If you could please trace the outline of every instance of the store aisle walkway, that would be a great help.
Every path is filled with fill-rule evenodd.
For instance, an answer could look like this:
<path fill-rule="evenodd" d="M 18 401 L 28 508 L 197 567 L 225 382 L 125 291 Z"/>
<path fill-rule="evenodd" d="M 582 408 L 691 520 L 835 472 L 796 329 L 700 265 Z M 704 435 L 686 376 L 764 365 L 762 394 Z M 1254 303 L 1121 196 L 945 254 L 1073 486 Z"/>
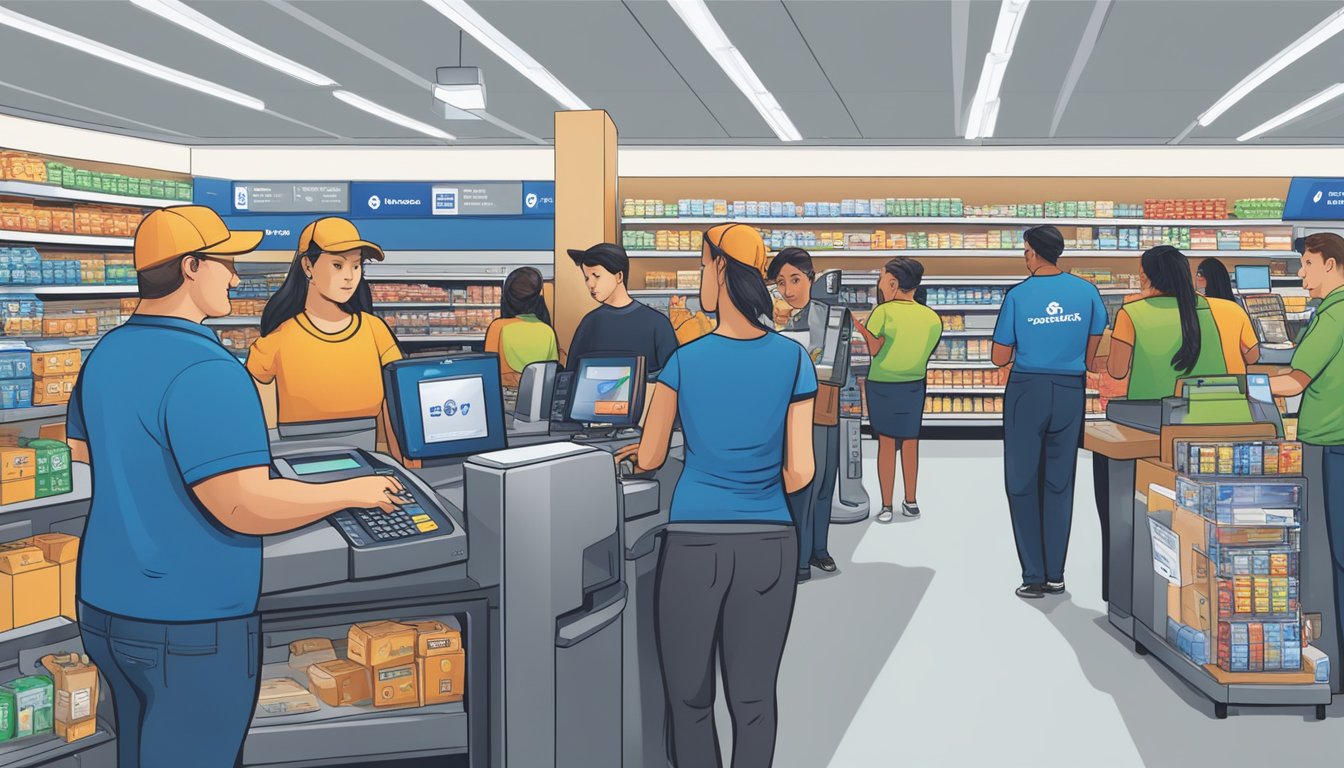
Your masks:
<path fill-rule="evenodd" d="M 1305 764 L 1336 753 L 1344 740 L 1344 705 L 1333 707 L 1327 722 L 1313 722 L 1310 709 L 1234 709 L 1226 722 L 1213 719 L 1212 706 L 1152 659 L 1138 657 L 1105 620 L 1100 593 L 1100 538 L 1092 494 L 1090 456 L 1082 454 L 1065 595 L 1026 603 L 1013 595 L 1019 574 L 1003 490 L 1001 449 L 995 442 L 925 442 L 920 496 L 922 520 L 832 527 L 832 551 L 842 571 L 802 584 L 781 675 L 781 711 L 776 768 L 958 767 L 972 765 L 1053 767 Z M 864 441 L 870 492 L 876 500 L 875 443 Z M 720 733 L 728 740 L 732 731 L 725 712 L 720 712 Z"/>

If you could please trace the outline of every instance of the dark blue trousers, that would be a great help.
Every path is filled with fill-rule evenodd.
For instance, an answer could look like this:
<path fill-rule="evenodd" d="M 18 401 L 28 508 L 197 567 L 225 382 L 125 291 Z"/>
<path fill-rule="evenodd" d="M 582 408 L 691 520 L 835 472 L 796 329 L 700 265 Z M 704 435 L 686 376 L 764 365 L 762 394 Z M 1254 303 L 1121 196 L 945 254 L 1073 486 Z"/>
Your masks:
<path fill-rule="evenodd" d="M 792 518 L 798 531 L 799 551 L 799 573 L 810 572 L 810 559 L 828 557 L 828 536 L 835 489 L 840 469 L 839 440 L 839 426 L 813 425 L 814 462 L 815 470 L 813 482 L 804 488 L 788 496 L 787 500 Z"/>
<path fill-rule="evenodd" d="M 1339 632 L 1340 643 L 1344 646 L 1344 446 L 1323 446 L 1323 487 L 1328 536 L 1330 541 L 1335 577 L 1336 622 Z"/>
<path fill-rule="evenodd" d="M 1036 374 L 1013 371 L 1005 392 L 1004 443 L 1006 488 L 1024 584 L 1062 582 L 1071 526 L 1076 466 L 1081 434 L 1085 419 L 1085 380 L 1083 376 Z"/>
<path fill-rule="evenodd" d="M 164 623 L 123 618 L 80 603 L 79 620 L 85 650 L 108 683 L 115 713 L 119 768 L 233 768 L 241 763 L 242 746 L 257 703 L 261 665 L 258 616 L 197 623 Z"/>

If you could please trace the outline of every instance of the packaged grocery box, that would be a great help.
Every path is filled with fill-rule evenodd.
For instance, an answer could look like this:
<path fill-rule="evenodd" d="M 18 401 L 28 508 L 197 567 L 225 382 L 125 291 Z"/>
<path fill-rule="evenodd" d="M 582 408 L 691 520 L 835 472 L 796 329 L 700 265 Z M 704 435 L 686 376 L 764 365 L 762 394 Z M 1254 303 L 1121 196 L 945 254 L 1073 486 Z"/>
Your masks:
<path fill-rule="evenodd" d="M 36 451 L 30 448 L 20 447 L 0 447 L 0 482 L 7 482 L 35 477 L 37 473 L 37 462 Z"/>
<path fill-rule="evenodd" d="M 27 349 L 0 349 L 0 380 L 23 379 L 32 377 L 32 352 Z"/>
<path fill-rule="evenodd" d="M 31 356 L 32 373 L 36 376 L 58 376 L 78 373 L 81 365 L 82 355 L 81 350 L 59 344 L 52 344 L 43 342 L 34 344 Z"/>
<path fill-rule="evenodd" d="M 31 378 L 0 381 L 0 408 L 5 410 L 31 407 L 33 394 L 33 382 Z"/>
<path fill-rule="evenodd" d="M 373 705 L 378 708 L 389 708 L 415 706 L 419 704 L 419 691 L 417 665 L 413 661 L 397 666 L 390 666 L 372 671 Z"/>
<path fill-rule="evenodd" d="M 416 631 L 413 627 L 390 621 L 382 621 L 354 625 L 348 632 L 348 656 L 350 660 L 375 670 L 390 664 L 408 662 L 414 658 L 416 639 Z"/>
<path fill-rule="evenodd" d="M 26 626 L 60 615 L 60 571 L 58 566 L 46 560 L 40 547 L 30 545 L 0 552 L 0 631 Z"/>
<path fill-rule="evenodd" d="M 302 674 L 306 674 L 309 668 L 315 664 L 336 660 L 337 656 L 332 641 L 326 638 L 310 638 L 294 641 L 289 644 L 289 657 L 288 664 L 291 669 Z"/>
<path fill-rule="evenodd" d="M 79 538 L 72 535 L 57 533 L 35 535 L 27 540 L 41 550 L 46 561 L 57 566 L 59 572 L 60 614 L 71 619 L 77 619 L 75 599 L 77 579 L 76 574 L 79 546 Z"/>
<path fill-rule="evenodd" d="M 361 664 L 345 659 L 338 659 L 314 664 L 307 669 L 309 688 L 323 703 L 333 707 L 370 704 L 372 697 L 369 670 Z"/>
<path fill-rule="evenodd" d="M 0 687 L 0 709 L 8 708 L 13 714 L 14 729 L 12 736 L 16 739 L 53 733 L 53 706 L 54 700 L 52 680 L 47 676 L 36 675 L 18 678 Z"/>
<path fill-rule="evenodd" d="M 442 622 L 433 620 L 425 621 L 409 621 L 404 623 L 414 629 L 417 635 L 415 655 L 421 658 L 460 652 L 463 650 L 460 631 Z"/>
<path fill-rule="evenodd" d="M 276 678 L 262 681 L 259 692 L 256 713 L 256 717 L 270 717 L 314 712 L 320 709 L 318 702 L 312 693 L 294 680 L 287 678 Z"/>
<path fill-rule="evenodd" d="M 416 659 L 416 665 L 419 682 L 419 705 L 424 706 L 463 701 L 465 685 L 465 654 L 460 651 Z"/>
<path fill-rule="evenodd" d="M 54 725 L 56 734 L 69 743 L 91 735 L 96 731 L 96 715 L 99 696 L 99 676 L 97 667 L 92 664 L 87 656 L 68 653 L 44 656 L 41 660 L 42 665 L 52 676 L 54 691 Z"/>

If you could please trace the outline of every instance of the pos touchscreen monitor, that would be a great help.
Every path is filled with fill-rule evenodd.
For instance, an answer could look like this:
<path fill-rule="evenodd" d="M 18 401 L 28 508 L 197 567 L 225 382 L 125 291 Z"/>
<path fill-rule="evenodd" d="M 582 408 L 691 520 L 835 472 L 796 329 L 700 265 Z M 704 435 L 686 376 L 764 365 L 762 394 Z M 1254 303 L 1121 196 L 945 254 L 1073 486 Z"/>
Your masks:
<path fill-rule="evenodd" d="M 491 354 L 465 354 L 456 356 L 404 359 L 384 366 L 384 382 L 391 425 L 405 458 L 424 460 L 457 458 L 506 448 L 506 433 L 498 356 Z"/>
<path fill-rule="evenodd" d="M 641 416 L 647 378 L 642 355 L 606 355 L 586 356 L 579 360 L 570 385 L 571 391 L 566 417 L 567 421 L 583 424 L 603 424 L 621 427 L 638 425 Z"/>

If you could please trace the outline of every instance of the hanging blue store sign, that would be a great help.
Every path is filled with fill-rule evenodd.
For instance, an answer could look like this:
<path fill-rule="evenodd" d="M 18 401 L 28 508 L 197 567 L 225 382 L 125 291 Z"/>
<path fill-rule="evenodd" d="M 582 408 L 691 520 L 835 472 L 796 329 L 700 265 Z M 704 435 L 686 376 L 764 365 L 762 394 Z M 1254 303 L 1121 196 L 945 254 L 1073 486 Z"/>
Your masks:
<path fill-rule="evenodd" d="M 195 202 L 212 208 L 222 215 L 313 214 L 344 215 L 353 219 L 405 218 L 555 216 L 555 183 L 550 181 L 522 182 L 238 182 L 201 178 L 195 180 Z"/>
<path fill-rule="evenodd" d="M 1344 178 L 1295 178 L 1291 181 L 1283 216 L 1283 220 L 1344 220 Z"/>
<path fill-rule="evenodd" d="M 554 216 L 555 210 L 555 182 L 523 182 L 523 211 L 524 215 Z"/>

